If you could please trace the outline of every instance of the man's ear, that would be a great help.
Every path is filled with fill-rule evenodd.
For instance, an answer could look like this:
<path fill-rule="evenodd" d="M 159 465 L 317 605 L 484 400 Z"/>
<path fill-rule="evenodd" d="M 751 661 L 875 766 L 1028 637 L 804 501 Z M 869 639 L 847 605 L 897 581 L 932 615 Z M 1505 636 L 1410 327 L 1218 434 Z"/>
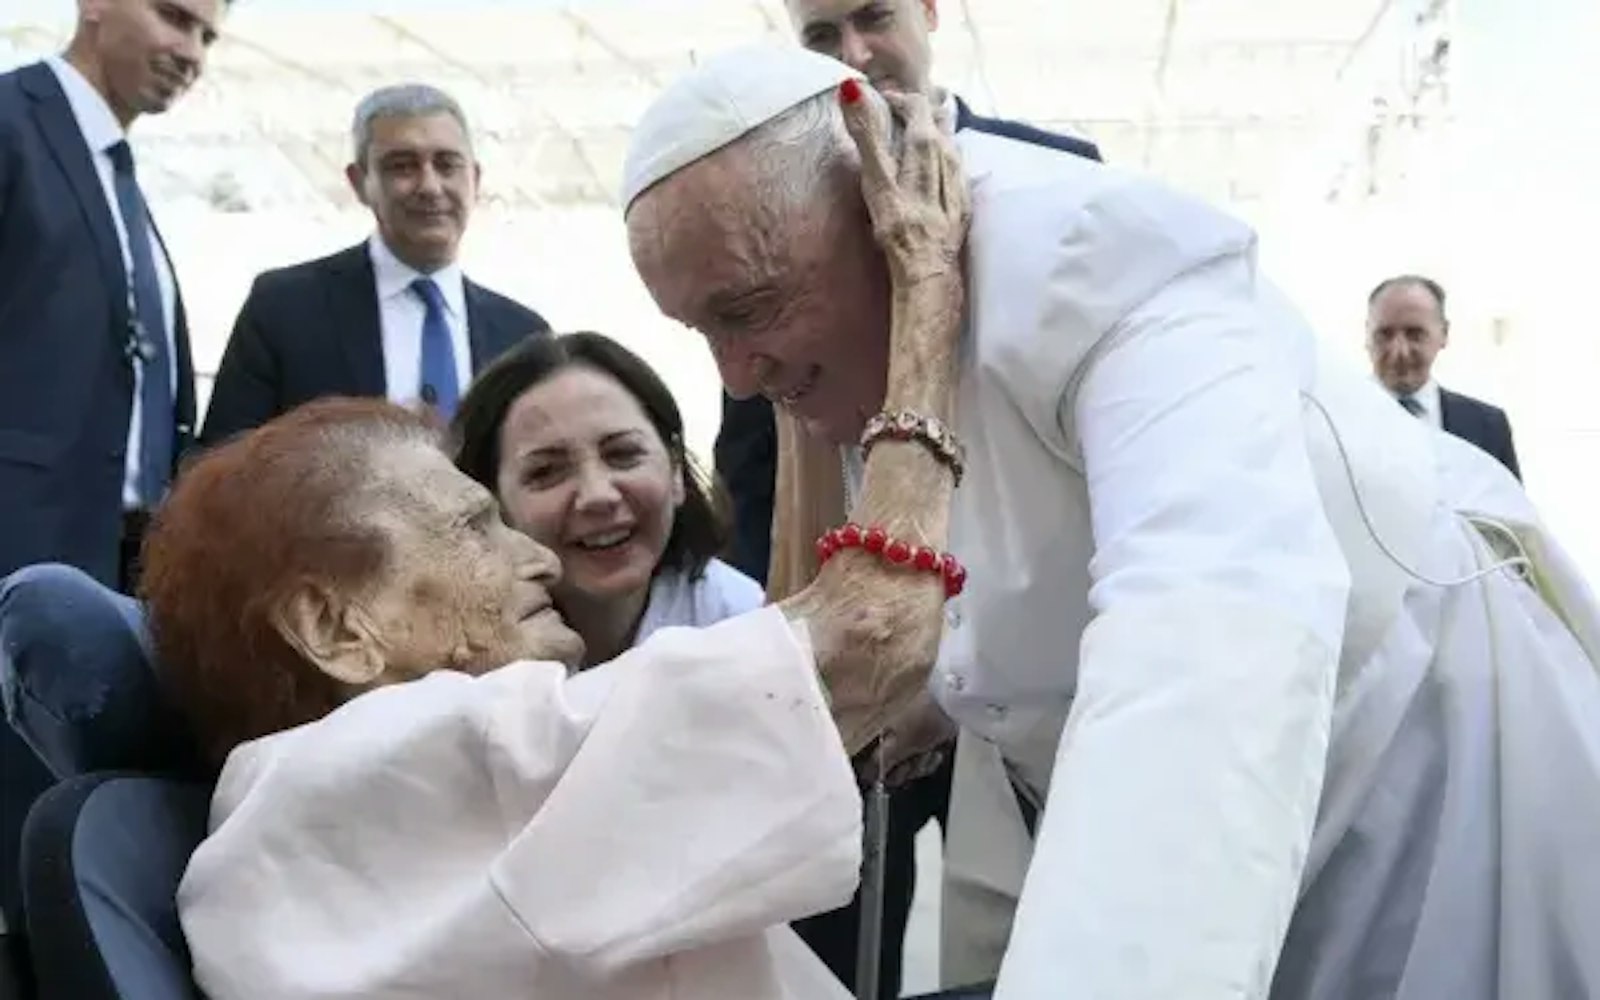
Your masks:
<path fill-rule="evenodd" d="M 320 582 L 304 579 L 272 611 L 272 623 L 283 639 L 307 661 L 335 680 L 353 687 L 371 686 L 384 674 L 385 664 L 381 644 L 369 621 L 356 604 L 345 599 Z"/>
<path fill-rule="evenodd" d="M 937 30 L 939 20 L 938 15 L 937 0 L 921 0 L 923 6 L 925 11 L 925 17 L 929 31 Z"/>
<path fill-rule="evenodd" d="M 355 197 L 362 205 L 370 207 L 364 188 L 366 176 L 366 169 L 360 164 L 353 162 L 345 167 L 345 176 Z"/>

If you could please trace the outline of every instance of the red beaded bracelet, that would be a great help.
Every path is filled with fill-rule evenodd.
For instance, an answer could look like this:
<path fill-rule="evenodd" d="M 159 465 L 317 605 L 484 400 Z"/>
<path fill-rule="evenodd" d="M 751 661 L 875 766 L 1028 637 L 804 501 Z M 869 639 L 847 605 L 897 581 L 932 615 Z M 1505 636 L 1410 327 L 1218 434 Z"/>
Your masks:
<path fill-rule="evenodd" d="M 847 523 L 825 533 L 817 539 L 816 546 L 820 566 L 841 550 L 848 548 L 861 548 L 892 563 L 939 575 L 943 581 L 947 598 L 953 598 L 963 591 L 968 572 L 952 554 L 939 552 L 928 546 L 914 546 L 904 540 L 892 537 L 881 527 L 864 528 L 854 523 Z"/>

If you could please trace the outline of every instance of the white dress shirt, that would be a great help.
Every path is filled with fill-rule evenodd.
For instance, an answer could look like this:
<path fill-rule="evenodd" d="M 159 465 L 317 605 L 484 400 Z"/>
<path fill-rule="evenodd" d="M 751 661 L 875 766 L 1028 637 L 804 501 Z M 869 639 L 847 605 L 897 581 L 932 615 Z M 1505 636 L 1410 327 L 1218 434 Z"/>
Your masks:
<path fill-rule="evenodd" d="M 45 61 L 59 81 L 92 158 L 118 239 L 125 270 L 131 311 L 132 307 L 132 262 L 126 226 L 119 209 L 114 186 L 114 167 L 108 150 L 128 137 L 105 100 L 76 68 L 59 56 L 49 56 Z M 143 360 L 134 360 L 135 382 L 126 453 L 123 505 L 126 509 L 153 506 L 160 498 L 142 498 L 139 493 L 141 454 Z M 171 384 L 175 393 L 178 382 L 175 340 L 176 304 L 176 282 L 168 259 L 151 220 L 148 231 L 160 292 Z"/>
<path fill-rule="evenodd" d="M 445 304 L 460 392 L 464 395 L 472 377 L 469 331 L 462 272 L 457 264 L 453 263 L 430 274 L 423 274 L 400 260 L 378 234 L 369 239 L 369 253 L 373 265 L 380 320 L 387 398 L 400 405 L 410 405 L 420 399 L 422 327 L 427 314 L 425 303 L 410 286 L 417 278 L 430 277 L 441 291 Z"/>

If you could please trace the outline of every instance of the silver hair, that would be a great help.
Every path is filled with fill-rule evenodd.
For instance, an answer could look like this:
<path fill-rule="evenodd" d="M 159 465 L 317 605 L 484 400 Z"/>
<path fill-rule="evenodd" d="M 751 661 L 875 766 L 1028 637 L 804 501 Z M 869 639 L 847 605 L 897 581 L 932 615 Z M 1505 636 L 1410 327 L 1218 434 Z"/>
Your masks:
<path fill-rule="evenodd" d="M 739 141 L 752 157 L 761 201 L 769 207 L 804 208 L 817 206 L 820 190 L 839 166 L 855 156 L 854 145 L 846 130 L 836 94 L 829 89 L 797 105 L 754 129 Z"/>
<path fill-rule="evenodd" d="M 430 85 L 418 83 L 407 83 L 383 87 L 370 93 L 359 102 L 355 110 L 352 127 L 352 144 L 355 164 L 365 165 L 371 144 L 374 121 L 381 118 L 413 118 L 447 113 L 456 119 L 467 139 L 468 149 L 472 148 L 471 132 L 465 114 L 457 101 L 444 91 Z"/>

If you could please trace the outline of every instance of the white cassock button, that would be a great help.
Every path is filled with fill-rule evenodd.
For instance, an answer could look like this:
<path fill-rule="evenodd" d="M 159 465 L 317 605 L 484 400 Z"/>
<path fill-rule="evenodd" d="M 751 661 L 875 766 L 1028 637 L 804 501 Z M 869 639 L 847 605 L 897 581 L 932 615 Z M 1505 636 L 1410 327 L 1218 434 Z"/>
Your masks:
<path fill-rule="evenodd" d="M 966 689 L 966 682 L 964 677 L 959 673 L 952 670 L 947 672 L 945 678 L 948 689 L 959 694 Z"/>
<path fill-rule="evenodd" d="M 1008 709 L 1006 706 L 994 703 L 989 703 L 986 707 L 987 712 L 992 719 L 999 720 L 1004 720 L 1008 713 Z"/>

